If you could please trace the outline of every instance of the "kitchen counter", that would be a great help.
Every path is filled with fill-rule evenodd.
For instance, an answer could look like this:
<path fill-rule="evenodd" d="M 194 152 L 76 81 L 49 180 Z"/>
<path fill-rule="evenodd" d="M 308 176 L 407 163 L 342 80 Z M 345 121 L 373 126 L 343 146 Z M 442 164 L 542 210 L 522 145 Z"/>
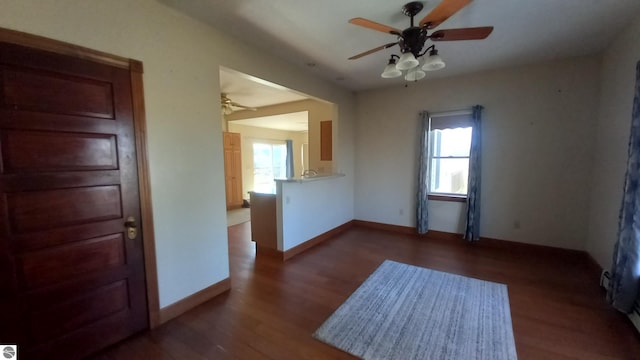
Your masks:
<path fill-rule="evenodd" d="M 315 181 L 321 180 L 332 179 L 346 176 L 345 174 L 339 173 L 328 173 L 326 174 L 321 174 L 309 176 L 305 176 L 290 178 L 283 178 L 277 179 L 279 178 L 273 179 L 277 182 L 295 182 L 299 183 Z"/>

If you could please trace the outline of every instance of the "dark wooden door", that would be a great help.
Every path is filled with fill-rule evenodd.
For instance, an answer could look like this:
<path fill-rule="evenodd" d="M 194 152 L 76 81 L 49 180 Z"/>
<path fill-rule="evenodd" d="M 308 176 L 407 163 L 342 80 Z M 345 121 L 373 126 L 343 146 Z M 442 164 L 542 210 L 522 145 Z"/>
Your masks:
<path fill-rule="evenodd" d="M 0 42 L 0 343 L 18 343 L 20 358 L 79 358 L 148 327 L 140 212 L 129 70 Z M 138 222 L 136 238 L 130 240 L 124 222 L 130 215 Z"/>

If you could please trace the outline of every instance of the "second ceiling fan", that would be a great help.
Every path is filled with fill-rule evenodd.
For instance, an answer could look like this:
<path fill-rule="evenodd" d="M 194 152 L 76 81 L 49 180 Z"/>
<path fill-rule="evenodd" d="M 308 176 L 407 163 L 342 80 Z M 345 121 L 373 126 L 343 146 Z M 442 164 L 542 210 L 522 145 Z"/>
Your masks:
<path fill-rule="evenodd" d="M 234 112 L 237 108 L 242 110 L 257 111 L 257 108 L 244 105 L 238 103 L 231 100 L 225 93 L 221 93 L 221 108 L 225 115 L 228 115 Z"/>
<path fill-rule="evenodd" d="M 442 41 L 473 40 L 485 39 L 493 30 L 492 26 L 438 30 L 429 34 L 429 31 L 435 28 L 473 0 L 443 0 L 419 22 L 418 26 L 414 26 L 414 18 L 423 8 L 422 2 L 415 1 L 405 4 L 402 9 L 403 13 L 410 17 L 410 27 L 402 30 L 359 17 L 349 20 L 349 23 L 397 36 L 397 41 L 386 44 L 350 57 L 349 60 L 354 60 L 384 49 L 399 45 L 402 56 L 392 55 L 382 75 L 383 79 L 401 76 L 403 70 L 407 70 L 405 80 L 415 81 L 424 77 L 425 73 L 418 68 L 419 58 L 428 53 L 429 57 L 424 62 L 422 70 L 429 71 L 441 69 L 445 66 L 433 44 L 423 50 L 426 40 L 430 40 L 435 42 Z"/>

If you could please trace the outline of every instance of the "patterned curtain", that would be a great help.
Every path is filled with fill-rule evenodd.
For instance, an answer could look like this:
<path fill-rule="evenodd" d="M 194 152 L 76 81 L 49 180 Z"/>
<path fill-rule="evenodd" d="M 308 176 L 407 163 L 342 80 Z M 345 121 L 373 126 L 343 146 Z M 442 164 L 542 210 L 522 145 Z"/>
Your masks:
<path fill-rule="evenodd" d="M 479 105 L 473 106 L 472 123 L 472 134 L 469 164 L 468 191 L 467 199 L 466 220 L 464 239 L 471 241 L 475 241 L 479 240 L 480 226 L 480 199 L 481 177 L 481 115 L 483 107 Z"/>
<path fill-rule="evenodd" d="M 429 113 L 425 111 L 421 113 L 421 132 L 419 152 L 417 201 L 417 228 L 418 234 L 425 234 L 428 230 L 428 195 L 429 173 L 429 168 L 428 164 L 429 160 Z"/>
<path fill-rule="evenodd" d="M 292 178 L 295 176 L 294 173 L 293 147 L 293 141 L 291 140 L 286 140 L 286 177 L 288 178 Z"/>
<path fill-rule="evenodd" d="M 608 301 L 617 309 L 626 313 L 631 312 L 634 303 L 640 294 L 640 61 L 636 67 L 636 81 L 631 123 L 630 137 L 628 148 L 628 157 L 623 197 L 619 216 L 618 237 L 614 250 L 612 269 L 608 292 Z"/>

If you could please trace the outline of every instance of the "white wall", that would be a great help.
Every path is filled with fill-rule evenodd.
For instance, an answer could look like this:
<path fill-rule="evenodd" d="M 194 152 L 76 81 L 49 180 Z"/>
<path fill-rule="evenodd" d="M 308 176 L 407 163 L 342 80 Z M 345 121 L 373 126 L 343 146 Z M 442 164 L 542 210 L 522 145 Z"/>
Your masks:
<path fill-rule="evenodd" d="M 301 152 L 302 144 L 307 142 L 308 137 L 306 132 L 294 132 L 263 128 L 252 126 L 237 124 L 233 122 L 229 122 L 229 132 L 241 133 L 242 169 L 243 191 L 243 198 L 249 199 L 248 192 L 254 191 L 253 152 L 253 144 L 258 143 L 263 143 L 282 144 L 290 138 L 293 142 L 294 170 L 294 176 L 299 176 L 302 172 L 302 154 Z"/>
<path fill-rule="evenodd" d="M 332 102 L 338 105 L 340 122 L 339 159 L 348 177 L 338 184 L 336 191 L 344 195 L 338 206 L 353 214 L 353 132 L 354 104 L 352 94 L 308 73 L 302 68 L 248 46 L 153 0 L 3 0 L 0 12 L 0 27 L 36 34 L 143 61 L 145 69 L 144 78 L 150 164 L 160 297 L 160 305 L 164 307 L 229 276 L 229 269 L 224 184 L 220 109 L 217 100 L 220 96 L 219 83 L 219 66 L 225 66 Z"/>
<path fill-rule="evenodd" d="M 599 57 L 586 57 L 493 71 L 446 79 L 432 80 L 427 78 L 407 86 L 358 93 L 358 117 L 356 129 L 356 219 L 406 226 L 415 226 L 416 169 L 419 134 L 418 112 L 425 110 L 433 112 L 467 108 L 475 104 L 484 105 L 482 203 L 481 236 L 574 249 L 583 249 L 586 236 L 589 191 L 599 83 Z M 464 204 L 434 203 L 430 205 L 431 229 L 461 233 L 464 225 L 461 214 Z"/>
<path fill-rule="evenodd" d="M 349 181 L 344 177 L 332 177 L 317 180 L 298 182 L 285 182 L 279 181 L 276 199 L 277 217 L 283 221 L 278 221 L 278 250 L 285 251 L 352 220 L 353 213 L 339 207 L 343 196 L 350 196 L 347 192 L 335 190 L 347 188 L 338 184 Z"/>
<path fill-rule="evenodd" d="M 618 224 L 618 215 L 622 199 L 633 100 L 636 68 L 636 64 L 640 59 L 640 17 L 624 32 L 611 45 L 604 55 L 601 76 L 601 88 L 600 105 L 597 126 L 597 140 L 594 147 L 595 157 L 592 178 L 590 213 L 588 227 L 587 250 L 603 268 L 607 269 L 611 266 L 613 250 L 616 239 Z"/>

